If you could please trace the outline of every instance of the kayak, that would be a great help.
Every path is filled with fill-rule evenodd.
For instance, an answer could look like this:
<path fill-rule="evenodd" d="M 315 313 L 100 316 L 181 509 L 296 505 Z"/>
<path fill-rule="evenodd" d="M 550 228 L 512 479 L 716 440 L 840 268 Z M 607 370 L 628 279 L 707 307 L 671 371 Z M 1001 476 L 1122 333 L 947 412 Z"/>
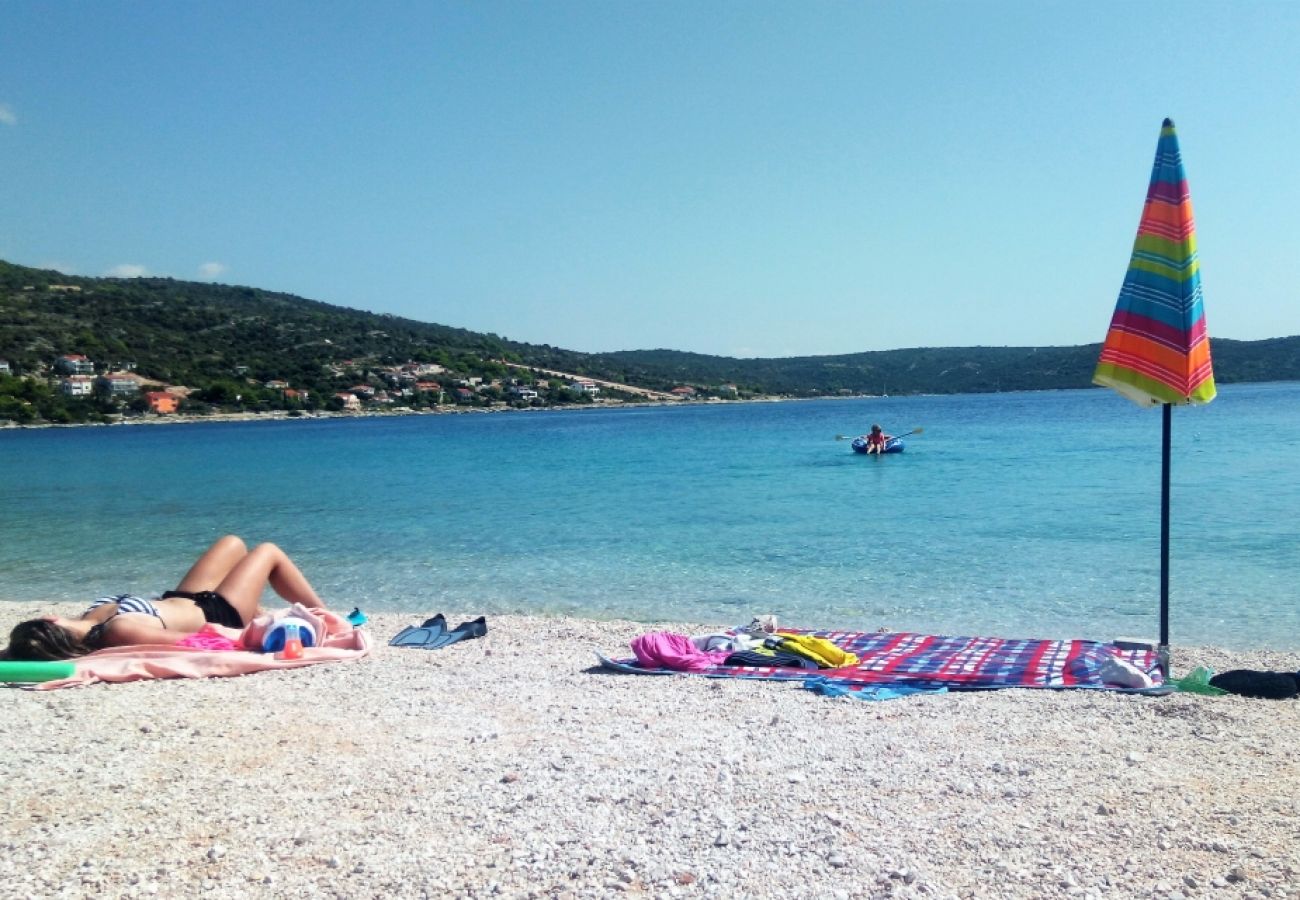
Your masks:
<path fill-rule="evenodd" d="M 884 453 L 901 453 L 904 449 L 904 442 L 899 437 L 891 437 L 886 440 L 884 447 Z M 854 439 L 851 446 L 854 452 L 864 454 L 868 453 L 868 444 L 866 436 L 860 436 Z"/>

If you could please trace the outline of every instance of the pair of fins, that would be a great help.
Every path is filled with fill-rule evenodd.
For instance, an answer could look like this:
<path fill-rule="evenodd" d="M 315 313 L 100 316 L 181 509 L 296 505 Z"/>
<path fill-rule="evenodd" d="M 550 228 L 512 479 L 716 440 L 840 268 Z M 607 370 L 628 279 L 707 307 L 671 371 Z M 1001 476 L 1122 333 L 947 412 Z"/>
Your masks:
<path fill-rule="evenodd" d="M 467 639 L 482 637 L 487 633 L 487 625 L 484 616 L 462 623 L 450 630 L 446 626 L 446 621 L 443 615 L 439 613 L 418 626 L 408 626 L 403 629 L 389 641 L 389 646 L 437 649 Z"/>

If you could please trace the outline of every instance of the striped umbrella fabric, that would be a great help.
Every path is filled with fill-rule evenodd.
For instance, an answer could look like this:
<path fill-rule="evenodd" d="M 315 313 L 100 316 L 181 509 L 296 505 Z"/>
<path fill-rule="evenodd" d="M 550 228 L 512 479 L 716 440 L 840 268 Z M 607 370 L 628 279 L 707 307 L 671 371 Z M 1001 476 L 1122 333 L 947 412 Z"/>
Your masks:
<path fill-rule="evenodd" d="M 1093 379 L 1094 384 L 1111 388 L 1144 408 L 1162 404 L 1204 404 L 1214 399 L 1216 392 L 1203 306 L 1193 211 L 1174 122 L 1164 119 L 1143 212 L 1128 269 Z"/>

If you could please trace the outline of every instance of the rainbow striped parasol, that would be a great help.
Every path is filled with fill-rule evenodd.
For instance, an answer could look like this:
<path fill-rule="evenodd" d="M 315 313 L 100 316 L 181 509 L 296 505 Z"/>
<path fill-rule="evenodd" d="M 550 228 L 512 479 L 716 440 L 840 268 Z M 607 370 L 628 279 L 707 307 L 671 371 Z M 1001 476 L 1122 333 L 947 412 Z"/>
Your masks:
<path fill-rule="evenodd" d="M 1162 405 L 1162 472 L 1160 558 L 1159 658 L 1164 677 L 1169 678 L 1169 536 L 1171 413 L 1173 404 L 1205 404 L 1214 399 L 1216 393 L 1202 299 L 1194 217 L 1174 123 L 1169 118 L 1163 121 L 1145 204 L 1128 269 L 1093 379 L 1095 384 L 1111 388 L 1142 407 Z"/>
<path fill-rule="evenodd" d="M 1210 403 L 1216 393 L 1202 299 L 1194 216 L 1174 122 L 1164 119 L 1143 212 L 1128 269 L 1092 382 L 1111 388 L 1139 405 Z"/>

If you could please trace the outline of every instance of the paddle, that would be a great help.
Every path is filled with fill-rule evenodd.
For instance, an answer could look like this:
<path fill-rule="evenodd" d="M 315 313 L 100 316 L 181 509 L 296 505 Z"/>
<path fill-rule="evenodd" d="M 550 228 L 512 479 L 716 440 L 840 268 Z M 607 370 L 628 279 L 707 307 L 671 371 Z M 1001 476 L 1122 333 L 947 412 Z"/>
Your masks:
<path fill-rule="evenodd" d="M 889 440 L 900 438 L 916 434 L 921 434 L 925 431 L 923 427 L 919 427 L 899 435 L 890 436 Z M 854 435 L 846 435 L 840 434 L 835 437 L 837 441 L 841 440 L 852 439 L 859 437 Z"/>

